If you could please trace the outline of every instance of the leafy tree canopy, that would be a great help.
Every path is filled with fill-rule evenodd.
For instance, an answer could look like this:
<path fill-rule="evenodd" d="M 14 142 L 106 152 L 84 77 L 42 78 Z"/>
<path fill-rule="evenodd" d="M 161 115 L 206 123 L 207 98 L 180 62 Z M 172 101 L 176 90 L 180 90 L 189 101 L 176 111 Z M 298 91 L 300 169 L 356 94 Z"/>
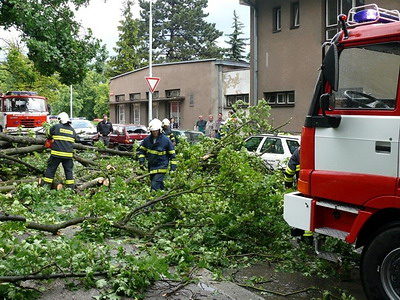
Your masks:
<path fill-rule="evenodd" d="M 45 1 L 29 0 L 2 0 L 0 3 L 0 27 L 7 29 L 13 27 L 20 31 L 29 51 L 28 56 L 34 63 L 40 73 L 48 76 L 58 72 L 63 83 L 70 84 L 82 81 L 88 69 L 88 63 L 95 57 L 100 46 L 99 40 L 93 38 L 91 30 L 84 31 L 81 26 L 74 18 L 73 8 L 76 9 L 83 5 L 87 4 L 90 0 L 49 0 Z"/>
<path fill-rule="evenodd" d="M 195 59 L 220 58 L 222 51 L 216 44 L 217 39 L 222 36 L 222 32 L 218 31 L 213 23 L 209 23 L 204 19 L 209 15 L 203 11 L 207 6 L 208 0 L 155 0 L 153 7 L 153 49 L 155 49 L 155 60 L 160 62 L 181 61 Z M 142 47 L 145 52 L 148 49 L 149 19 L 149 2 L 145 0 L 139 0 L 141 10 L 141 21 L 140 32 L 144 35 Z"/>
<path fill-rule="evenodd" d="M 226 42 L 231 46 L 227 49 L 226 56 L 227 58 L 231 60 L 238 61 L 246 59 L 246 55 L 244 54 L 246 45 L 246 41 L 249 39 L 240 37 L 243 33 L 242 28 L 243 30 L 244 26 L 242 22 L 240 20 L 235 10 L 234 13 L 233 24 L 232 27 L 233 31 L 231 34 L 227 34 L 227 35 L 230 39 Z"/>

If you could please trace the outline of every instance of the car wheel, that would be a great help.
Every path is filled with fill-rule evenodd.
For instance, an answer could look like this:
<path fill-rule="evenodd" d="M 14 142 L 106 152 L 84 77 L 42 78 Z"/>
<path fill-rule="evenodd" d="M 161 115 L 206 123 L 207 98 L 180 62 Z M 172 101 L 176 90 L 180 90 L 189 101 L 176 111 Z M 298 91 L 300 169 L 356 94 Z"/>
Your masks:
<path fill-rule="evenodd" d="M 395 226 L 387 229 L 377 235 L 363 250 L 361 262 L 361 277 L 365 293 L 368 299 L 379 300 L 387 299 L 388 300 L 400 300 L 400 224 L 396 224 Z"/>

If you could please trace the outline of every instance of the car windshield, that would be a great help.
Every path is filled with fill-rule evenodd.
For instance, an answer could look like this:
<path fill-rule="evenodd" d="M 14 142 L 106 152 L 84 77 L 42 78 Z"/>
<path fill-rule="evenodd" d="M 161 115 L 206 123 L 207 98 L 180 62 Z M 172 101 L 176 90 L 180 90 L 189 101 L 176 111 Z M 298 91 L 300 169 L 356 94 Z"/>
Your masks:
<path fill-rule="evenodd" d="M 71 124 L 74 129 L 91 128 L 94 128 L 94 126 L 90 121 L 84 120 L 73 120 L 72 119 Z"/>
<path fill-rule="evenodd" d="M 22 98 L 17 97 L 13 98 L 6 98 L 5 101 L 5 107 L 7 112 L 47 112 L 46 105 L 46 103 L 44 99 L 29 97 L 24 97 Z"/>
<path fill-rule="evenodd" d="M 245 147 L 248 151 L 253 152 L 255 152 L 258 148 L 259 145 L 263 138 L 261 137 L 250 137 L 245 143 Z"/>
<path fill-rule="evenodd" d="M 131 126 L 127 126 L 126 128 L 126 132 L 129 134 L 145 134 L 147 132 L 145 127 Z"/>

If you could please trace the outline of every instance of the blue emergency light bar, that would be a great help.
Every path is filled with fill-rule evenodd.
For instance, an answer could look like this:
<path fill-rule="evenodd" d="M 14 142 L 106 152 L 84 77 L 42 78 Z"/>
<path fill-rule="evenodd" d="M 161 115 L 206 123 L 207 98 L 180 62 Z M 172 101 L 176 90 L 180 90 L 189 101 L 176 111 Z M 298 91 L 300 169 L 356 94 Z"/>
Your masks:
<path fill-rule="evenodd" d="M 350 25 L 363 25 L 373 23 L 383 23 L 400 22 L 400 14 L 398 10 L 388 10 L 380 8 L 375 4 L 371 4 L 369 5 L 361 6 L 352 8 L 349 12 L 348 23 Z"/>

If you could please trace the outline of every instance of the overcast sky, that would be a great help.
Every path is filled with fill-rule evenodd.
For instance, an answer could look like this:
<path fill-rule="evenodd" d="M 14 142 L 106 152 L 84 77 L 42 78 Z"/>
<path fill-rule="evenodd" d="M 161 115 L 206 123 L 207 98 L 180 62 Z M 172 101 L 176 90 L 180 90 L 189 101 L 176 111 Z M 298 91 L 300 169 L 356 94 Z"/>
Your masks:
<path fill-rule="evenodd" d="M 118 34 L 117 27 L 121 18 L 123 0 L 91 0 L 88 6 L 80 9 L 76 15 L 77 19 L 81 21 L 84 27 L 87 27 L 92 29 L 95 36 L 100 39 L 106 44 L 110 54 L 113 54 L 113 48 L 118 38 Z M 221 30 L 226 34 L 230 33 L 233 20 L 233 11 L 236 10 L 240 19 L 244 23 L 245 27 L 244 30 L 246 37 L 249 37 L 249 24 L 250 20 L 249 12 L 249 8 L 245 6 L 239 5 L 239 0 L 209 0 L 209 4 L 207 11 L 209 14 L 208 21 L 216 24 L 217 29 Z M 0 37 L 5 38 L 15 37 L 16 33 L 8 33 L 0 31 Z M 222 36 L 219 41 L 219 45 L 223 46 L 228 37 Z M 134 13 L 138 15 L 138 9 L 137 7 Z"/>

